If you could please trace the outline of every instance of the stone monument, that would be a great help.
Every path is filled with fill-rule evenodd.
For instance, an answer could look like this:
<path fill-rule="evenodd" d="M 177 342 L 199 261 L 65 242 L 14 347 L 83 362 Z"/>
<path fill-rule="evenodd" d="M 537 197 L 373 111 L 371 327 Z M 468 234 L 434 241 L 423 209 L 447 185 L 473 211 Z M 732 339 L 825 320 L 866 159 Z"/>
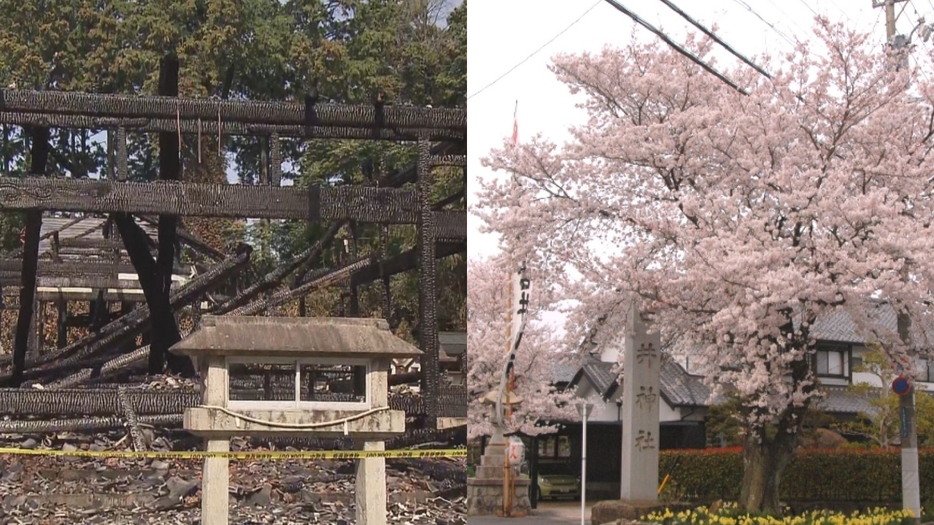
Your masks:
<path fill-rule="evenodd" d="M 491 406 L 493 413 L 494 433 L 487 445 L 481 460 L 481 464 L 476 467 L 476 477 L 467 479 L 468 516 L 481 515 L 492 515 L 503 516 L 506 468 L 506 458 L 508 443 L 502 428 L 496 422 L 495 412 L 497 392 L 493 391 L 485 396 L 483 402 Z M 529 494 L 531 480 L 526 476 L 519 476 L 519 465 L 509 465 L 509 473 L 514 488 L 510 497 L 510 517 L 526 517 L 531 509 Z M 516 405 L 522 402 L 522 398 L 509 391 L 503 401 L 503 405 Z"/>
<path fill-rule="evenodd" d="M 204 438 L 206 451 L 229 452 L 229 439 L 234 436 L 300 436 L 335 438 L 349 436 L 361 441 L 364 451 L 384 451 L 384 440 L 405 432 L 405 413 L 388 407 L 388 373 L 391 359 L 418 356 L 421 351 L 392 334 L 386 321 L 375 319 L 306 318 L 206 316 L 201 320 L 201 328 L 172 347 L 171 351 L 192 356 L 200 369 L 203 405 L 187 409 L 184 415 L 184 429 Z M 386 492 L 385 457 L 357 459 L 355 494 L 357 525 L 386 525 Z M 202 481 L 202 524 L 207 525 L 226 525 L 228 521 L 228 458 L 208 457 L 204 462 Z"/>
<path fill-rule="evenodd" d="M 639 300 L 634 300 L 628 313 L 623 364 L 621 492 L 621 500 L 600 502 L 592 508 L 592 524 L 613 523 L 620 519 L 636 520 L 648 513 L 666 508 L 677 508 L 679 504 L 658 505 L 659 428 L 661 346 L 658 332 L 650 333 L 647 318 L 640 308 Z"/>

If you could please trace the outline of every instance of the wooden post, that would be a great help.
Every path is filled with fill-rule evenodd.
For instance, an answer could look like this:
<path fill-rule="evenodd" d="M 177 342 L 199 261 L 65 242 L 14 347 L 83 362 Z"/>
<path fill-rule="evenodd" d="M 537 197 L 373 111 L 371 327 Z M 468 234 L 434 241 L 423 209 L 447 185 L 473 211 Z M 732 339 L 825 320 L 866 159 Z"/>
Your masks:
<path fill-rule="evenodd" d="M 27 353 L 30 346 L 30 334 L 34 334 L 35 312 L 36 283 L 37 277 L 39 240 L 42 222 L 42 211 L 28 211 L 26 214 L 20 296 L 20 308 L 15 337 L 13 355 L 13 365 L 9 386 L 16 388 L 21 386 Z M 49 128 L 31 128 L 32 137 L 30 174 L 34 176 L 44 176 L 49 150 Z"/>

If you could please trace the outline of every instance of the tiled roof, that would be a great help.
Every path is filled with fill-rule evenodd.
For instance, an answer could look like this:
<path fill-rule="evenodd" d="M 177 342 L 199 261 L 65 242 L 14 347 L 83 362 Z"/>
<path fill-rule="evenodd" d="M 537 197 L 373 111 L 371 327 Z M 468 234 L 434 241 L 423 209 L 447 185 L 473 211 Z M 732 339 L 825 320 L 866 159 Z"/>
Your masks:
<path fill-rule="evenodd" d="M 581 366 L 581 370 L 594 386 L 594 388 L 604 396 L 608 396 L 617 384 L 617 375 L 614 371 L 615 363 L 607 363 L 594 360 L 589 360 Z"/>
<path fill-rule="evenodd" d="M 845 387 L 824 387 L 825 396 L 816 402 L 815 407 L 830 413 L 847 414 L 852 414 L 863 413 L 869 415 L 874 413 L 878 408 L 872 405 L 871 400 L 879 397 L 880 389 L 875 388 L 866 393 L 853 391 Z"/>
<path fill-rule="evenodd" d="M 452 356 L 463 354 L 466 350 L 466 343 L 467 336 L 466 332 L 438 332 L 439 344 L 447 355 Z"/>
<path fill-rule="evenodd" d="M 550 380 L 553 383 L 568 383 L 573 380 L 579 369 L 579 367 L 575 365 L 564 363 L 558 363 L 553 368 Z"/>
<path fill-rule="evenodd" d="M 41 227 L 40 236 L 57 230 L 59 239 L 81 238 L 90 239 L 103 239 L 103 226 L 107 219 L 96 217 L 84 217 L 79 220 L 69 217 L 44 216 Z M 156 229 L 151 225 L 137 218 L 135 222 L 152 238 L 156 238 L 157 234 Z M 51 238 L 40 240 L 39 255 L 51 251 Z"/>
<path fill-rule="evenodd" d="M 684 406 L 689 407 L 708 406 L 719 401 L 715 399 L 711 402 L 710 398 L 711 390 L 703 383 L 702 378 L 687 373 L 683 367 L 672 361 L 666 361 L 662 366 L 660 373 L 660 391 L 670 406 L 677 407 Z M 604 362 L 589 358 L 580 368 L 570 384 L 577 384 L 584 376 L 588 379 L 597 391 L 606 397 L 611 396 L 619 386 L 615 370 L 616 364 L 611 362 Z"/>
<path fill-rule="evenodd" d="M 823 340 L 858 344 L 866 342 L 866 338 L 860 336 L 856 324 L 845 310 L 836 310 L 821 316 L 815 323 L 811 330 L 812 337 Z M 883 331 L 898 331 L 895 310 L 888 303 L 877 303 L 871 307 L 870 318 L 874 320 L 874 324 Z"/>
<path fill-rule="evenodd" d="M 662 365 L 660 373 L 660 390 L 671 406 L 676 407 L 681 406 L 692 407 L 707 406 L 718 403 L 719 399 L 711 400 L 711 389 L 703 381 L 701 377 L 689 374 L 678 363 L 669 360 Z"/>

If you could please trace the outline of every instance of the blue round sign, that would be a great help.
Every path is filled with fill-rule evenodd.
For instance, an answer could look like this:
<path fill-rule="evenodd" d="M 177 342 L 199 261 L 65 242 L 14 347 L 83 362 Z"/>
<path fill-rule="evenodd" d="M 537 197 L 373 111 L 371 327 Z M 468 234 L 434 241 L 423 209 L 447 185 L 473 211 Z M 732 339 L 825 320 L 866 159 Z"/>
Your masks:
<path fill-rule="evenodd" d="M 897 376 L 893 381 L 891 386 L 894 393 L 900 396 L 903 396 L 909 393 L 911 388 L 909 381 L 905 378 L 901 376 Z"/>

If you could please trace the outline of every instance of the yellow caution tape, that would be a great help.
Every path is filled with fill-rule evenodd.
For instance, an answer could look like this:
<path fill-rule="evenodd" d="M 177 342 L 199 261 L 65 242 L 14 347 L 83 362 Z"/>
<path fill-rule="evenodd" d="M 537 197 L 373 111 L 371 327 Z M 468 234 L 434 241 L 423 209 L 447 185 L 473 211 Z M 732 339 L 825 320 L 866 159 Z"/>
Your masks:
<path fill-rule="evenodd" d="M 190 459 L 209 458 L 224 458 L 241 460 L 260 459 L 293 459 L 316 460 L 322 459 L 341 460 L 373 458 L 454 458 L 466 457 L 466 449 L 405 450 L 369 451 L 266 451 L 232 452 L 182 451 L 156 452 L 112 451 L 88 451 L 80 450 L 72 451 L 5 448 L 0 447 L 0 454 L 39 456 L 52 456 L 108 458 Z"/>

